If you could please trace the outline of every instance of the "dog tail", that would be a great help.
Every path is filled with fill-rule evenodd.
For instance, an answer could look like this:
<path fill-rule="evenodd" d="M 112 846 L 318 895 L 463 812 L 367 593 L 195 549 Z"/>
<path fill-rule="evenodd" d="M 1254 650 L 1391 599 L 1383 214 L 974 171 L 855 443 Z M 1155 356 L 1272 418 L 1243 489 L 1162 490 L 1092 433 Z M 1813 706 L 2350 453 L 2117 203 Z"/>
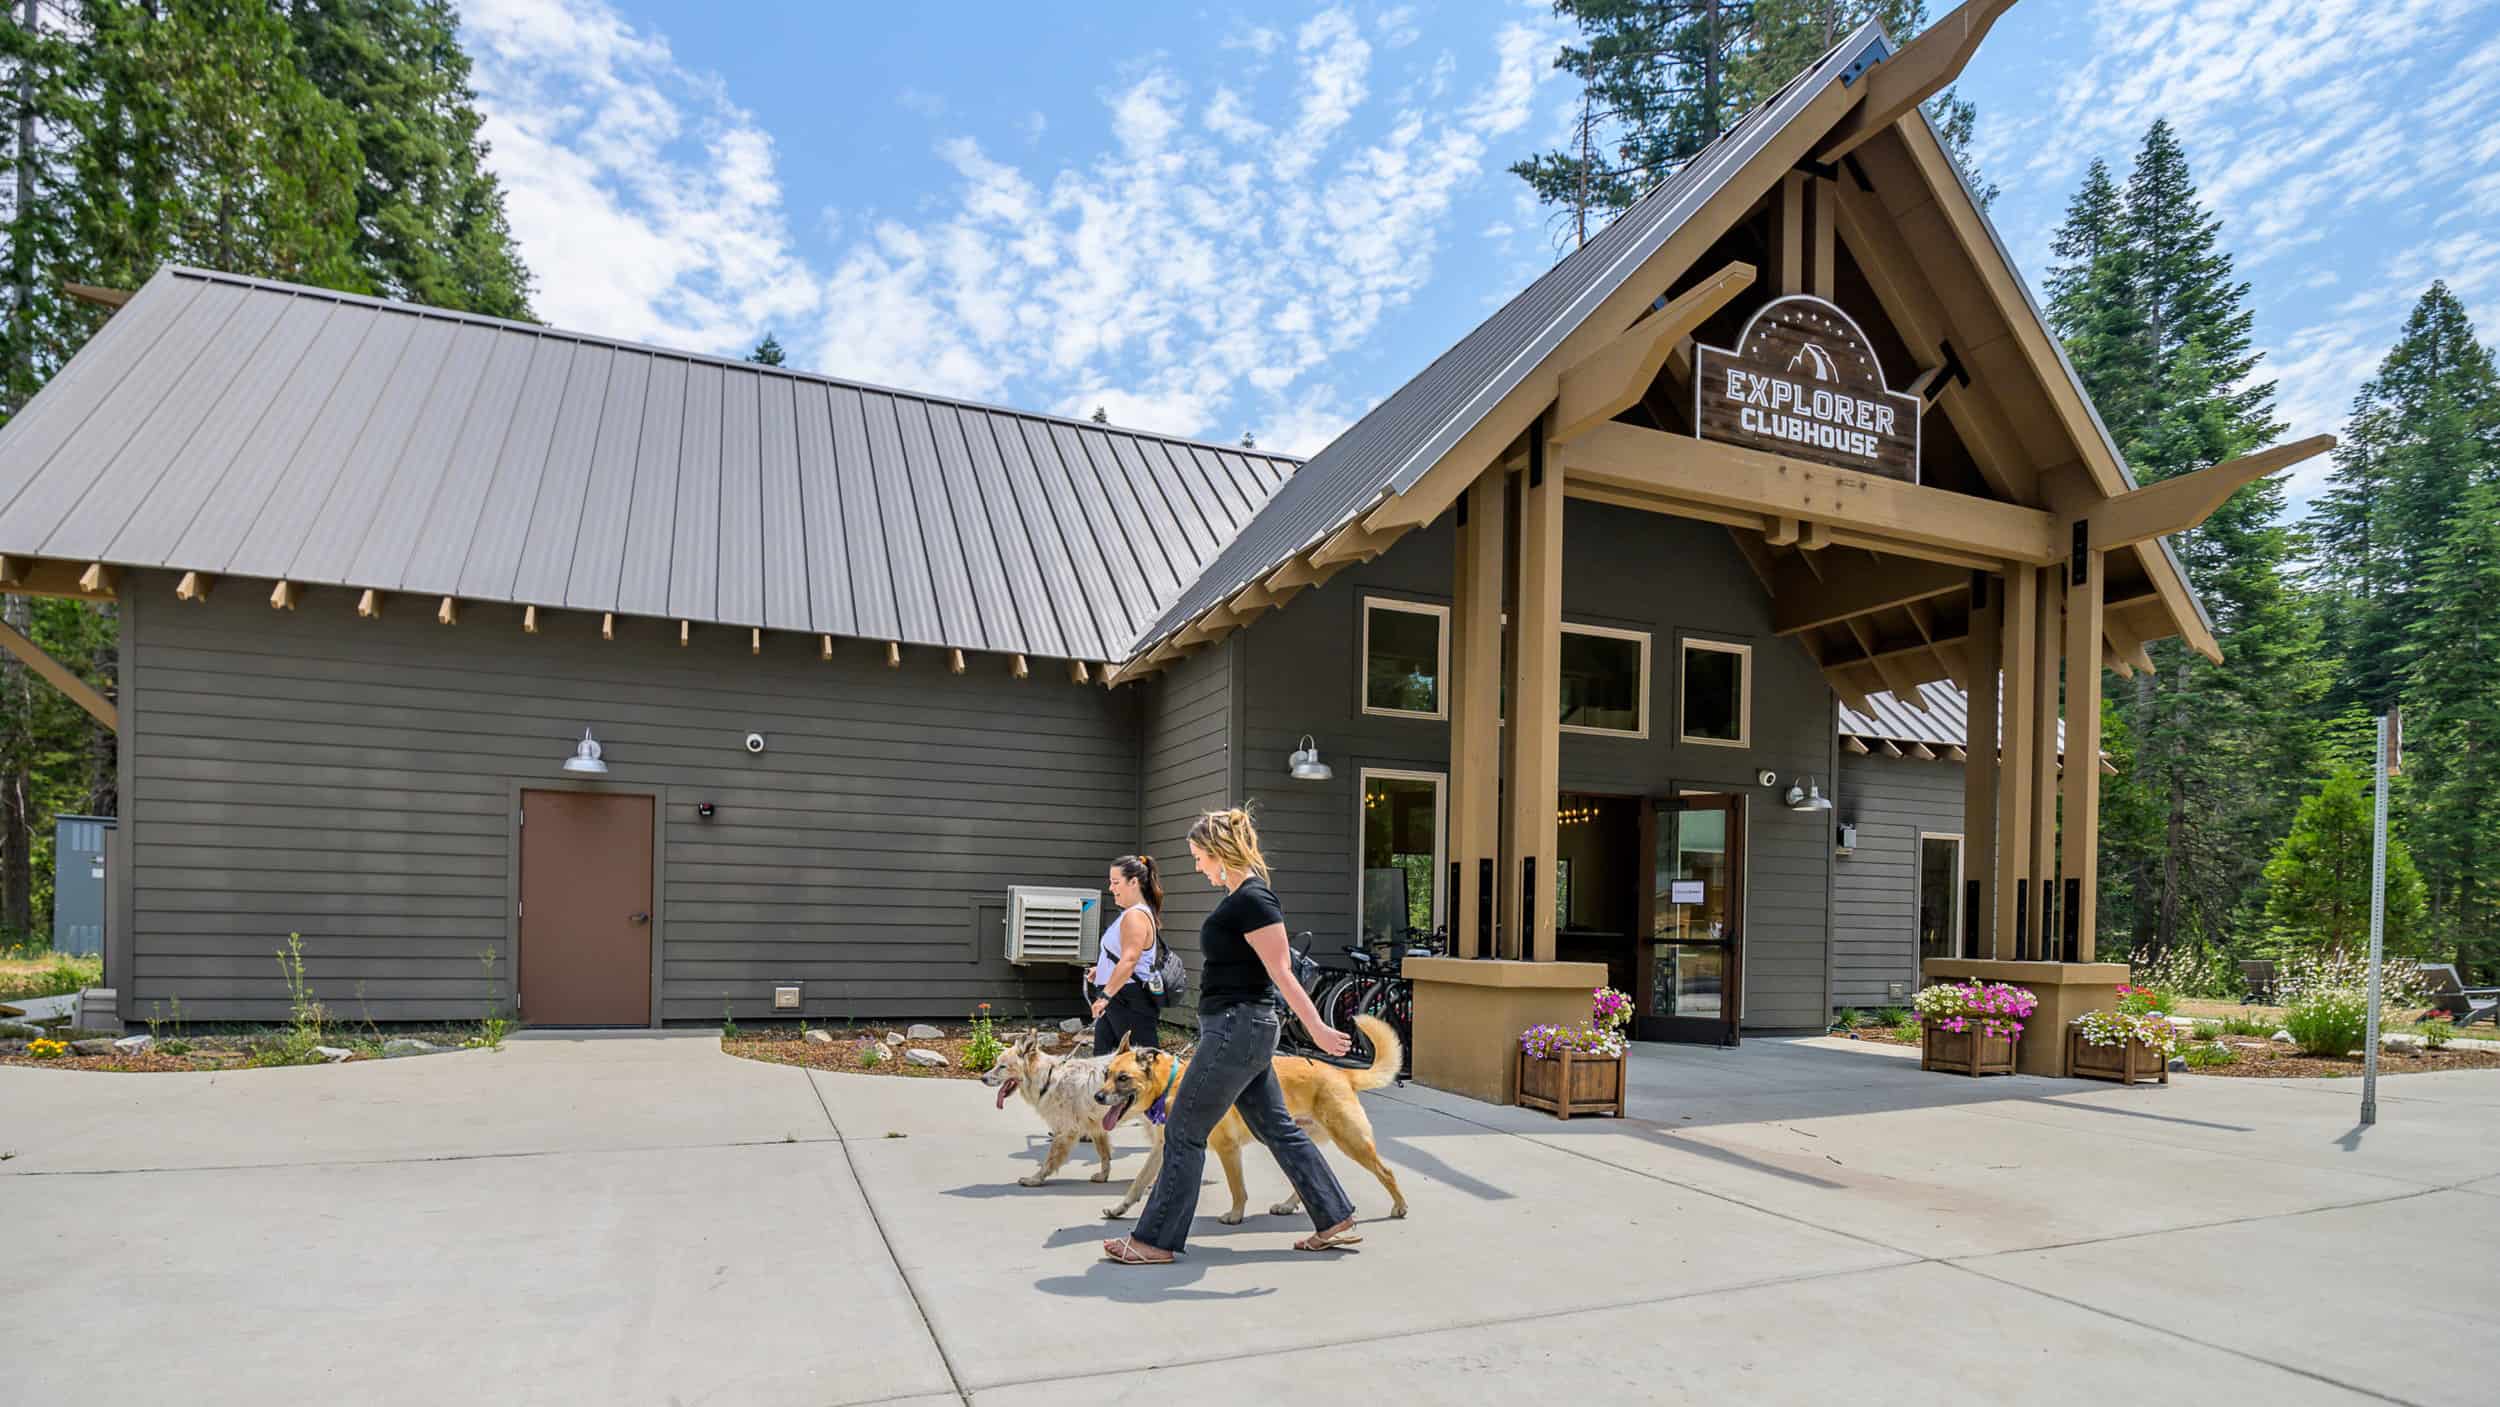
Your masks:
<path fill-rule="evenodd" d="M 1372 1046 L 1375 1054 L 1368 1069 L 1351 1074 L 1351 1082 L 1356 1091 L 1369 1091 L 1390 1085 L 1398 1076 L 1403 1065 L 1403 1045 L 1394 1028 L 1380 1017 L 1366 1014 L 1355 1018 L 1355 1023 Z"/>

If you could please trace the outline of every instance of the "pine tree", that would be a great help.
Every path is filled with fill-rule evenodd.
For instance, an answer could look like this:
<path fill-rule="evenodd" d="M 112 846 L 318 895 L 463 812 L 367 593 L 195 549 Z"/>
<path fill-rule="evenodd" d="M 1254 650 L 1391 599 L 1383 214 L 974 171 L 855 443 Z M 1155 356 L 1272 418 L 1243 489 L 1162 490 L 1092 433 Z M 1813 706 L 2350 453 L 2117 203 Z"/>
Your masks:
<path fill-rule="evenodd" d="M 1879 20 L 1898 46 L 1927 23 L 1923 0 L 1555 0 L 1555 12 L 1578 22 L 1581 43 L 1563 45 L 1554 64 L 1582 85 L 1582 110 L 1567 143 L 1510 166 L 1557 215 L 1566 243 L 1574 244 L 1635 201 L 1866 21 Z M 1940 136 L 1984 205 L 1996 192 L 1980 175 L 1968 151 L 1976 117 L 1973 107 L 1949 91 L 1935 99 L 1930 111 Z"/>
<path fill-rule="evenodd" d="M 358 155 L 350 116 L 303 77 L 288 20 L 256 0 L 84 0 L 94 85 L 76 133 L 75 209 L 82 255 L 99 283 L 134 288 L 166 260 L 281 278 L 354 292 L 374 290 L 355 256 Z"/>
<path fill-rule="evenodd" d="M 344 110 L 363 165 L 357 179 L 353 258 L 371 286 L 391 297 L 496 316 L 527 320 L 530 279 L 506 221 L 501 183 L 486 169 L 468 57 L 457 42 L 457 17 L 447 0 L 294 0 L 285 7 L 293 28 L 299 70 L 318 92 Z"/>
<path fill-rule="evenodd" d="M 2477 476 L 2500 472 L 2500 383 L 2491 354 L 2479 343 L 2462 304 L 2443 282 L 2434 282 L 2412 309 L 2397 342 L 2359 393 L 2335 456 L 2337 467 L 2312 519 L 2334 650 L 2346 663 L 2331 704 L 2378 715 L 2399 697 L 2403 648 L 2437 601 L 2429 589 L 2429 558 L 2447 541 L 2466 489 Z"/>
<path fill-rule="evenodd" d="M 2059 261 L 2049 275 L 2048 319 L 2082 376 L 2100 417 L 2126 455 L 2142 436 L 2151 411 L 2155 361 L 2151 339 L 2137 298 L 2138 254 L 2129 237 L 2126 201 L 2102 160 L 2095 158 L 2052 244 Z"/>
<path fill-rule="evenodd" d="M 2290 828 L 2264 868 L 2269 888 L 2265 912 L 2270 946 L 2284 956 L 2330 950 L 2349 954 L 2367 947 L 2371 907 L 2373 836 L 2372 799 L 2362 770 L 2347 766 L 2334 769 L 2319 791 L 2302 798 Z M 2387 953 L 2416 956 L 2430 953 L 2423 881 L 2405 844 L 2391 839 L 2386 864 L 2384 922 Z"/>
<path fill-rule="evenodd" d="M 7 192 L 6 323 L 0 325 L 0 424 L 27 400 L 66 356 L 75 321 L 65 317 L 59 286 L 71 266 L 72 228 L 65 214 L 61 188 L 66 175 L 59 134 L 74 101 L 79 69 L 77 48 L 56 23 L 47 23 L 42 0 L 14 0 L 0 24 L 0 60 L 6 61 L 5 90 L 11 112 L 0 137 L 6 141 L 6 168 L 0 175 Z"/>
<path fill-rule="evenodd" d="M 777 367 L 785 365 L 786 357 L 784 349 L 773 334 L 768 332 L 746 358 L 749 362 Z"/>
<path fill-rule="evenodd" d="M 2491 807 L 2491 783 L 2500 763 L 2500 614 L 2492 606 L 2500 597 L 2500 476 L 2481 469 L 2457 500 L 2447 538 L 2430 555 L 2423 587 L 2430 605 L 2410 629 L 2405 676 L 2417 812 L 2413 832 L 2429 873 L 2433 922 L 2462 969 L 2500 964 L 2500 816 Z"/>
<path fill-rule="evenodd" d="M 1093 423 L 1102 424 L 1108 424 L 1110 419 L 1104 406 L 1098 405 L 1091 413 L 1089 418 Z"/>

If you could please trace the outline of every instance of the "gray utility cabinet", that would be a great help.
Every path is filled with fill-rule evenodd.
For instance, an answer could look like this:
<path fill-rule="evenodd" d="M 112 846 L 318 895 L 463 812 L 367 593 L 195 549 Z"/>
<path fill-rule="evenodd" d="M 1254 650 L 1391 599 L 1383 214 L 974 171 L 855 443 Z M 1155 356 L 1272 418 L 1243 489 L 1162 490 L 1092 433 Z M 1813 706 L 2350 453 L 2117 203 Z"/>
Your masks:
<path fill-rule="evenodd" d="M 106 910 L 106 837 L 117 825 L 116 818 L 62 815 L 55 818 L 53 950 L 57 952 L 84 956 L 103 952 Z"/>

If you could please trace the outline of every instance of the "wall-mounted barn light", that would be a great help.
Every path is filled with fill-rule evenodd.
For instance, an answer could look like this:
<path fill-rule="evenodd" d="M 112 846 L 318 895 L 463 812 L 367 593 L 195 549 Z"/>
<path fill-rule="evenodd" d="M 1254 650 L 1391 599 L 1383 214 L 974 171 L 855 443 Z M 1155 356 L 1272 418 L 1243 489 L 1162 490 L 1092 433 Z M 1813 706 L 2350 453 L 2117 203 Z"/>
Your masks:
<path fill-rule="evenodd" d="M 1289 769 L 1292 779 L 1304 781 L 1323 781 L 1333 778 L 1333 768 L 1321 761 L 1313 737 L 1306 734 L 1300 740 L 1302 746 L 1289 756 Z"/>
<path fill-rule="evenodd" d="M 593 737 L 590 729 L 586 727 L 583 737 L 574 750 L 574 754 L 563 763 L 563 770 L 573 773 L 604 775 L 609 770 L 603 759 L 603 748 Z"/>
<path fill-rule="evenodd" d="M 1833 809 L 1833 802 L 1823 795 L 1809 774 L 1803 781 L 1792 780 L 1785 797 L 1788 808 L 1798 812 L 1827 811 Z"/>

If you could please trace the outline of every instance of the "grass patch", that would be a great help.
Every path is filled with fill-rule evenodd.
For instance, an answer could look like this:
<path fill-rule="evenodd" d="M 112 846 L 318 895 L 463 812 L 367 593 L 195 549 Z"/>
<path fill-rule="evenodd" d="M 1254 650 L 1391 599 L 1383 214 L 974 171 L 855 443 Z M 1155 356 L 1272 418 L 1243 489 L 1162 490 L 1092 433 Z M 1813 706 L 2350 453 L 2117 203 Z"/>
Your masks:
<path fill-rule="evenodd" d="M 100 955 L 42 954 L 0 957 L 0 1001 L 68 995 L 102 984 L 102 960 Z"/>

